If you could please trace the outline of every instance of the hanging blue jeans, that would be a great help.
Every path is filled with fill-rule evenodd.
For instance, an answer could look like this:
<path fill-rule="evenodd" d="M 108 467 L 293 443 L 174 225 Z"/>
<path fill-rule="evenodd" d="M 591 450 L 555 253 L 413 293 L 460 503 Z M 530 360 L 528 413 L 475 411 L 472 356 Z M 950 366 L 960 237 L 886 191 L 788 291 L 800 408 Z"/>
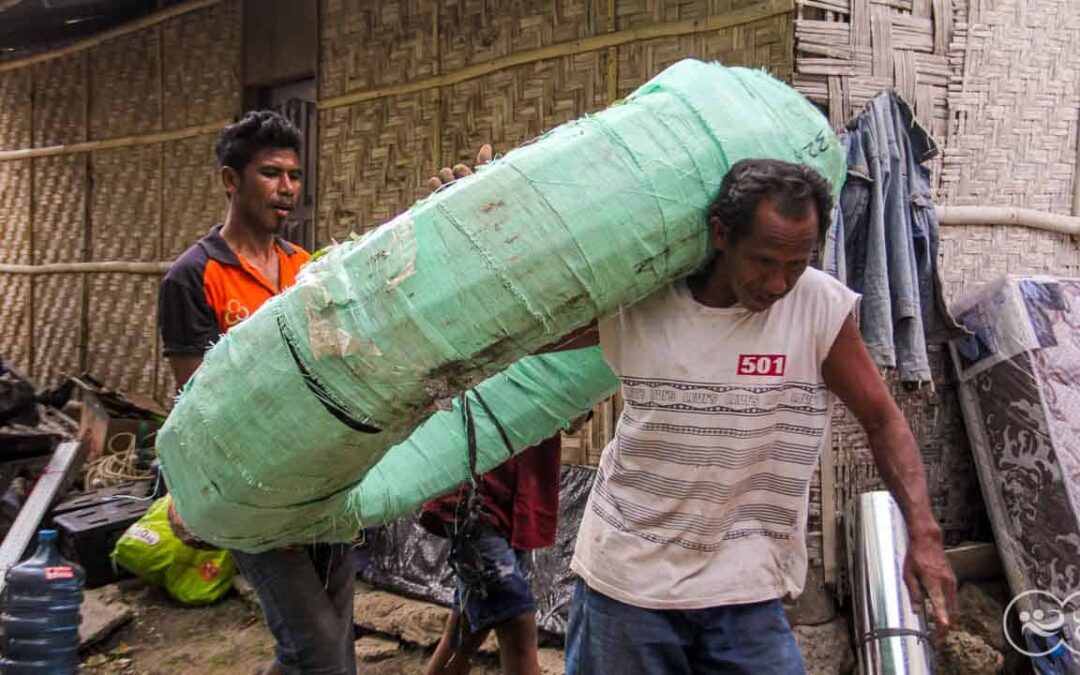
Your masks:
<path fill-rule="evenodd" d="M 925 382 L 931 379 L 926 342 L 941 342 L 957 335 L 957 326 L 944 306 L 937 267 L 939 225 L 932 197 L 929 171 L 922 163 L 938 153 L 935 144 L 923 128 L 916 123 L 907 104 L 894 93 L 888 91 L 874 98 L 864 112 L 849 123 L 842 139 L 848 151 L 848 177 L 841 195 L 833 236 L 844 241 L 843 268 L 833 263 L 831 272 L 863 296 L 860 308 L 860 329 L 873 359 L 882 367 L 896 367 L 902 382 Z"/>

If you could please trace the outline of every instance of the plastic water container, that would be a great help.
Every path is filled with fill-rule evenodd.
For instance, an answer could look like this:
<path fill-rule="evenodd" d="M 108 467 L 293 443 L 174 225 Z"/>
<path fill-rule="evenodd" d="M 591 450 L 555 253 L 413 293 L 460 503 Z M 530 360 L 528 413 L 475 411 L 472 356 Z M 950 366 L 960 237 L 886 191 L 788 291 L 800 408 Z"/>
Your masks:
<path fill-rule="evenodd" d="M 4 675 L 62 675 L 79 671 L 79 630 L 85 573 L 81 567 L 61 557 L 57 549 L 57 532 L 46 528 L 38 533 L 38 548 L 34 555 L 9 571 L 3 610 L 0 620 L 4 629 L 3 657 L 0 661 L 0 672 Z"/>

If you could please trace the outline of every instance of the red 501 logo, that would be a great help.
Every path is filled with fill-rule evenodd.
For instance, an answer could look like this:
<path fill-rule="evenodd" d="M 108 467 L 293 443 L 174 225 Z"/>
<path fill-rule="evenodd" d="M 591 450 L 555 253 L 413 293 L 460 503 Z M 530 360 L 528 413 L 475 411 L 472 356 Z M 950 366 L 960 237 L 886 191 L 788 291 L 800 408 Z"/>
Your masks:
<path fill-rule="evenodd" d="M 739 356 L 738 365 L 738 374 L 752 376 L 782 376 L 786 368 L 786 356 L 774 354 L 744 354 Z"/>

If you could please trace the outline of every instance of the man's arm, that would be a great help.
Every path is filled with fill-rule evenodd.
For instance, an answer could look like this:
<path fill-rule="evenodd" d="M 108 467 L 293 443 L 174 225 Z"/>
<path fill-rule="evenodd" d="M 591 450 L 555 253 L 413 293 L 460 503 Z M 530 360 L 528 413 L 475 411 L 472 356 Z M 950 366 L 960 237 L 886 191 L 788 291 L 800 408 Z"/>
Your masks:
<path fill-rule="evenodd" d="M 201 364 L 203 359 L 203 356 L 181 355 L 174 355 L 166 358 L 172 370 L 176 382 L 177 390 L 182 389 Z"/>
<path fill-rule="evenodd" d="M 825 385 L 847 405 L 865 429 L 877 468 L 904 515 L 909 533 L 908 555 L 905 564 L 905 580 L 917 608 L 922 608 L 923 592 L 929 596 L 937 623 L 941 630 L 948 630 L 956 605 L 956 579 L 945 556 L 941 530 L 931 511 L 922 459 L 908 424 L 892 397 L 865 346 L 853 319 L 847 317 L 823 364 Z"/>
<path fill-rule="evenodd" d="M 209 305 L 202 284 L 202 267 L 183 266 L 171 271 L 162 282 L 159 293 L 158 318 L 163 347 L 163 354 L 170 364 L 178 389 L 183 388 L 202 362 L 204 353 L 220 333 L 213 310 Z"/>

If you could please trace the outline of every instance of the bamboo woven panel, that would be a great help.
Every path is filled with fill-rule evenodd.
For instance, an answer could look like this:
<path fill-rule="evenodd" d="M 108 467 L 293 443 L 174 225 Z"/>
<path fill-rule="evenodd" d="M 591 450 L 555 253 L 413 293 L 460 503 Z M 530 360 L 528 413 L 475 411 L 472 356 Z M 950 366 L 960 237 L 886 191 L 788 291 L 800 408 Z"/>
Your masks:
<path fill-rule="evenodd" d="M 31 146 L 32 95 L 30 69 L 24 68 L 0 73 L 0 146 L 4 150 L 26 148 Z"/>
<path fill-rule="evenodd" d="M 437 75 L 438 44 L 435 32 L 436 27 L 437 3 L 427 0 L 322 0 L 320 22 L 322 29 L 320 47 L 319 98 L 328 98 L 350 92 L 411 81 Z"/>
<path fill-rule="evenodd" d="M 33 145 L 37 147 L 74 143 L 87 140 L 88 75 L 87 52 L 83 51 L 67 56 L 49 60 L 30 66 L 33 83 Z"/>
<path fill-rule="evenodd" d="M 577 435 L 572 435 L 562 434 L 561 439 L 561 463 L 569 465 L 583 465 L 584 461 L 581 452 L 580 440 Z"/>
<path fill-rule="evenodd" d="M 923 456 L 932 507 L 949 541 L 954 542 L 970 536 L 979 516 L 979 489 L 960 413 L 952 364 L 943 345 L 930 346 L 931 367 L 936 387 L 924 386 L 920 389 L 907 391 L 899 383 L 892 372 L 886 377 L 895 398 L 911 427 Z M 855 417 L 842 406 L 838 406 L 833 421 L 833 429 L 838 509 L 843 509 L 850 498 L 863 491 L 884 488 L 874 464 L 864 432 Z"/>
<path fill-rule="evenodd" d="M 944 346 L 935 345 L 928 347 L 935 387 L 924 386 L 921 390 L 906 391 L 891 372 L 886 378 L 893 394 L 910 424 L 923 457 L 932 509 L 942 527 L 947 543 L 954 544 L 983 534 L 982 501 L 958 402 L 954 370 Z M 838 405 L 833 418 L 833 451 L 835 517 L 839 523 L 850 499 L 865 491 L 885 488 L 876 469 L 865 434 L 857 420 L 842 405 Z M 819 519 L 809 525 L 810 532 L 818 532 L 822 525 Z M 843 551 L 837 551 L 838 566 L 843 570 L 845 557 Z M 811 561 L 821 560 L 811 555 Z"/>
<path fill-rule="evenodd" d="M 605 104 L 605 53 L 596 52 L 536 62 L 499 71 L 441 89 L 441 165 L 449 166 L 459 162 L 472 162 L 480 145 L 486 142 L 492 143 L 497 151 L 505 152 L 532 139 L 560 124 L 603 108 Z"/>
<path fill-rule="evenodd" d="M 33 176 L 34 194 L 32 214 L 34 244 L 32 255 L 34 264 L 42 264 L 64 262 L 80 262 L 85 260 L 85 249 L 86 205 L 88 194 L 86 155 L 76 154 L 33 159 Z"/>
<path fill-rule="evenodd" d="M 216 140 L 214 136 L 203 136 L 164 144 L 165 169 L 169 184 L 162 187 L 163 212 L 161 260 L 172 260 L 205 235 L 216 224 L 222 222 L 226 206 L 224 191 L 217 173 L 213 149 Z"/>
<path fill-rule="evenodd" d="M 825 108 L 833 126 L 838 129 L 849 119 L 858 114 L 872 98 L 883 90 L 894 89 L 911 104 L 916 117 L 933 136 L 944 140 L 947 120 L 947 93 L 950 77 L 949 43 L 953 22 L 950 0 L 924 0 L 880 3 L 873 0 L 796 0 L 794 86 L 811 100 Z"/>
<path fill-rule="evenodd" d="M 669 65 L 683 58 L 695 58 L 718 61 L 726 65 L 762 67 L 781 79 L 788 79 L 791 72 L 793 34 L 791 17 L 781 15 L 712 32 L 661 38 L 620 46 L 618 50 L 618 92 L 620 97 L 625 96 Z"/>
<path fill-rule="evenodd" d="M 599 404 L 593 410 L 593 418 L 584 423 L 575 434 L 563 434 L 564 463 L 592 466 L 598 466 L 603 451 L 614 436 L 616 425 L 622 411 L 622 399 L 619 393 Z"/>
<path fill-rule="evenodd" d="M 31 159 L 8 162 L 0 162 L 0 262 L 7 263 L 27 264 L 31 262 L 30 245 L 30 211 Z"/>
<path fill-rule="evenodd" d="M 943 227 L 940 239 L 941 254 L 946 263 L 942 268 L 946 299 L 954 299 L 1004 274 L 1051 274 L 1070 277 L 1080 277 L 1080 248 L 1068 235 L 1016 227 L 996 226 Z"/>
<path fill-rule="evenodd" d="M 340 240 L 352 232 L 364 232 L 400 213 L 428 191 L 426 181 L 437 168 L 432 141 L 436 134 L 436 118 L 439 109 L 437 91 L 430 91 L 375 100 L 321 111 L 319 119 L 319 184 L 317 241 L 325 245 L 332 238 Z"/>
<path fill-rule="evenodd" d="M 968 3 L 967 24 L 953 47 L 964 56 L 958 66 L 958 81 L 949 98 L 950 118 L 940 193 L 949 204 L 1007 204 L 1060 213 L 1070 213 L 1073 197 L 1073 176 L 1077 158 L 1077 122 L 1080 109 L 1080 4 L 1074 0 L 1031 0 L 1024 2 L 991 2 L 978 0 Z"/>
<path fill-rule="evenodd" d="M 821 462 L 819 461 L 815 467 L 808 490 L 808 501 L 806 541 L 808 560 L 812 566 L 821 567 L 824 560 L 822 522 L 824 508 L 821 492 Z"/>
<path fill-rule="evenodd" d="M 129 392 L 154 393 L 156 345 L 157 338 L 156 319 L 157 292 L 160 279 L 156 276 L 125 274 L 96 274 L 88 276 L 89 289 L 87 359 L 87 370 L 108 386 Z"/>
<path fill-rule="evenodd" d="M 167 360 L 161 354 L 161 345 L 160 336 L 156 334 L 154 343 L 155 351 L 155 363 L 156 373 L 155 388 L 153 395 L 157 401 L 168 408 L 172 407 L 176 392 L 176 383 Z"/>
<path fill-rule="evenodd" d="M 621 30 L 639 28 L 667 22 L 700 19 L 710 16 L 715 16 L 761 4 L 759 0 L 616 0 L 615 9 L 617 20 L 617 28 Z"/>
<path fill-rule="evenodd" d="M 64 375 L 77 375 L 80 371 L 80 349 L 83 342 L 83 277 L 77 274 L 49 274 L 33 276 L 33 337 L 34 343 L 32 376 L 39 388 L 56 386 Z"/>
<path fill-rule="evenodd" d="M 239 112 L 242 91 L 240 78 L 241 56 L 241 16 L 239 0 L 226 1 L 182 16 L 161 24 L 161 38 L 163 42 L 164 100 L 164 128 L 168 130 L 194 126 L 232 118 Z"/>
<path fill-rule="evenodd" d="M 30 299 L 31 277 L 24 275 L 6 274 L 0 273 L 0 310 L 0 358 L 25 375 L 30 374 L 31 323 L 30 310 Z"/>
<path fill-rule="evenodd" d="M 90 135 L 92 139 L 103 139 L 150 133 L 161 129 L 161 74 L 159 32 L 157 28 L 150 28 L 109 40 L 89 50 L 88 55 L 91 64 L 90 95 Z"/>
<path fill-rule="evenodd" d="M 483 63 L 519 52 L 541 48 L 557 43 L 568 42 L 602 33 L 607 29 L 606 3 L 577 0 L 447 0 L 439 5 L 439 52 L 441 72 L 448 73 L 471 65 Z"/>
<path fill-rule="evenodd" d="M 161 232 L 160 217 L 162 194 L 161 168 L 162 144 L 149 145 L 92 152 L 91 159 L 93 182 L 91 217 L 93 232 L 90 254 L 92 261 L 123 260 L 156 261 Z"/>

